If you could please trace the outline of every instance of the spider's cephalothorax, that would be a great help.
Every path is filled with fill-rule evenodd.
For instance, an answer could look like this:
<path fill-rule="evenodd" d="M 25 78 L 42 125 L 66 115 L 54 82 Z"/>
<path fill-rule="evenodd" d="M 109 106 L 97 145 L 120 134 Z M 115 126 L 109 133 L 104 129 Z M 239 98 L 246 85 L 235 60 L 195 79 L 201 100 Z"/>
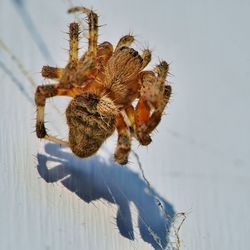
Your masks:
<path fill-rule="evenodd" d="M 134 137 L 143 145 L 148 145 L 151 141 L 150 134 L 156 127 L 160 121 L 164 109 L 169 100 L 171 93 L 171 87 L 165 83 L 168 70 L 168 65 L 164 60 L 151 71 L 147 70 L 143 70 L 151 60 L 151 52 L 146 48 L 141 55 L 130 46 L 134 40 L 133 35 L 127 35 L 121 38 L 115 48 L 109 42 L 105 42 L 98 45 L 97 41 L 98 33 L 98 17 L 93 11 L 83 7 L 73 7 L 68 12 L 73 12 L 80 11 L 87 14 L 89 25 L 89 33 L 88 50 L 84 53 L 82 57 L 78 58 L 78 47 L 79 25 L 76 23 L 71 23 L 69 32 L 70 40 L 69 61 L 65 68 L 57 68 L 48 66 L 44 66 L 42 70 L 42 75 L 47 78 L 57 80 L 57 84 L 38 86 L 35 95 L 35 100 L 37 107 L 36 133 L 39 138 L 43 138 L 70 147 L 75 154 L 80 157 L 87 157 L 95 154 L 104 141 L 117 129 L 118 135 L 118 141 L 114 156 L 116 161 L 121 164 L 127 163 L 131 145 L 131 138 Z M 55 96 L 64 96 L 72 96 L 72 99 L 66 111 L 67 122 L 69 127 L 69 138 L 67 142 L 47 134 L 44 124 L 44 110 L 46 99 Z M 134 108 L 132 104 L 137 99 L 137 103 Z"/>

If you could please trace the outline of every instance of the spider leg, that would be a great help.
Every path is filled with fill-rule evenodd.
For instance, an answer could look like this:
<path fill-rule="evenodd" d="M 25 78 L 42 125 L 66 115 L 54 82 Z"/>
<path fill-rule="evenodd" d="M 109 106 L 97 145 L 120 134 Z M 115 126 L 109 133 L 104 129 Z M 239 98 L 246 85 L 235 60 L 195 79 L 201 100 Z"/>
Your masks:
<path fill-rule="evenodd" d="M 117 115 L 116 122 L 116 126 L 118 133 L 118 139 L 116 148 L 114 156 L 115 159 L 118 163 L 123 165 L 127 163 L 128 161 L 128 156 L 131 149 L 131 135 L 129 131 L 128 127 L 121 113 Z"/>
<path fill-rule="evenodd" d="M 94 58 L 96 57 L 97 49 L 98 29 L 98 17 L 96 13 L 89 9 L 84 7 L 73 7 L 68 10 L 68 13 L 79 12 L 81 12 L 87 14 L 88 18 L 89 29 L 88 46 L 88 50 L 87 55 L 90 57 Z"/>
<path fill-rule="evenodd" d="M 85 91 L 88 91 L 92 92 L 99 93 L 103 92 L 104 87 L 105 87 L 103 83 L 105 78 L 105 65 L 106 67 L 108 61 L 112 55 L 113 53 L 113 45 L 108 42 L 104 42 L 100 44 L 99 43 L 97 50 L 97 55 L 96 60 L 92 61 L 93 60 L 89 60 L 83 56 L 84 57 L 79 60 L 78 68 L 77 69 L 75 83 L 72 84 L 74 85 L 84 87 Z M 98 78 L 96 81 L 95 80 L 96 78 L 98 74 Z M 92 84 L 94 80 L 95 84 Z"/>
<path fill-rule="evenodd" d="M 43 77 L 51 79 L 57 79 L 61 78 L 62 74 L 63 76 L 64 69 L 62 68 L 47 66 L 48 65 L 44 66 L 43 65 L 42 71 L 41 73 Z"/>
<path fill-rule="evenodd" d="M 69 45 L 69 63 L 75 65 L 78 63 L 78 54 L 79 36 L 79 24 L 74 22 L 70 24 L 69 29 L 69 38 L 70 36 Z"/>
<path fill-rule="evenodd" d="M 165 107 L 169 100 L 171 93 L 171 85 L 165 85 L 165 82 L 168 71 L 168 65 L 164 60 L 154 69 L 155 73 L 152 71 L 144 71 L 141 76 L 142 80 L 141 95 L 136 107 L 135 114 L 135 119 L 136 135 L 138 139 L 142 145 L 148 145 L 151 141 L 150 133 L 154 130 L 159 123 L 161 119 L 162 113 Z"/>
<path fill-rule="evenodd" d="M 55 96 L 59 95 L 72 96 L 71 90 L 67 89 L 62 89 L 60 85 L 54 85 L 50 85 L 38 86 L 36 90 L 35 97 L 35 102 L 37 107 L 36 126 L 36 133 L 38 138 L 43 138 L 53 142 L 67 146 L 68 146 L 68 142 L 64 141 L 53 136 L 47 134 L 46 129 L 44 123 L 44 110 L 46 102 L 46 99 Z"/>
<path fill-rule="evenodd" d="M 71 68 L 76 66 L 78 62 L 78 53 L 79 33 L 79 25 L 76 23 L 71 23 L 69 27 L 69 38 L 70 36 L 69 45 L 70 49 L 69 50 L 69 64 L 67 67 L 70 65 Z M 60 79 L 64 74 L 65 70 L 62 68 L 47 66 L 43 66 L 42 71 L 42 76 L 51 79 Z"/>
<path fill-rule="evenodd" d="M 98 18 L 97 14 L 93 11 L 87 8 L 83 7 L 74 7 L 68 10 L 69 13 L 77 12 L 81 12 L 86 14 L 88 18 L 89 31 L 88 38 L 88 51 L 82 56 L 78 62 L 78 67 L 77 67 L 74 81 L 73 85 L 76 85 L 81 86 L 86 85 L 94 80 L 98 72 L 98 70 L 96 66 L 97 60 L 97 50 L 98 28 Z"/>

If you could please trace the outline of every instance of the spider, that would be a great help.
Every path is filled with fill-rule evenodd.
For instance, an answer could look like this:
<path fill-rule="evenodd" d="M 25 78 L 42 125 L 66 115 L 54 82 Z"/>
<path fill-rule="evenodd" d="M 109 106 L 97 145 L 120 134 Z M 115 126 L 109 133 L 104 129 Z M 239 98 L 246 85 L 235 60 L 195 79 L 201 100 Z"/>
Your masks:
<path fill-rule="evenodd" d="M 115 161 L 122 165 L 127 163 L 130 150 L 132 137 L 136 138 L 141 145 L 147 145 L 152 141 L 150 135 L 161 120 L 162 113 L 171 96 L 171 86 L 165 83 L 168 72 L 169 66 L 165 61 L 161 61 L 153 70 L 143 70 L 151 60 L 151 53 L 150 49 L 144 49 L 141 56 L 137 51 L 130 47 L 135 38 L 130 34 L 121 37 L 115 47 L 108 41 L 98 44 L 98 16 L 94 11 L 84 7 L 72 7 L 68 12 L 81 12 L 87 15 L 88 23 L 88 49 L 82 57 L 78 57 L 79 24 L 73 21 L 69 27 L 69 60 L 65 68 L 42 66 L 42 76 L 46 78 L 56 80 L 56 84 L 41 85 L 37 87 L 35 94 L 35 101 L 37 109 L 36 122 L 36 131 L 37 137 L 70 147 L 74 154 L 83 158 L 91 156 L 96 153 L 105 140 L 113 134 L 116 128 L 118 135 L 118 140 L 114 155 Z M 44 111 L 46 99 L 55 96 L 68 96 L 73 97 L 66 110 L 66 116 L 69 129 L 68 141 L 64 141 L 47 133 L 44 123 Z M 132 104 L 136 101 L 135 108 Z"/>

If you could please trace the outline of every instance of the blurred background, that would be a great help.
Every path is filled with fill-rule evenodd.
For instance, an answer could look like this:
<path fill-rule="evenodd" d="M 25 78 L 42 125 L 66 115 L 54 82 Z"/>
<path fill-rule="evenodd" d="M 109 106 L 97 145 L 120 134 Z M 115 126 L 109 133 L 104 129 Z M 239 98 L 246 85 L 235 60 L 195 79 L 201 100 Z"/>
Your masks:
<path fill-rule="evenodd" d="M 64 0 L 44 1 L 18 0 L 0 0 L 0 74 L 1 80 L 0 103 L 1 118 L 0 127 L 0 166 L 1 170 L 0 193 L 0 249 L 43 249 L 50 250 L 69 249 L 142 249 L 247 250 L 250 217 L 249 213 L 250 201 L 249 193 L 250 183 L 250 128 L 249 104 L 250 78 L 249 21 L 250 2 L 246 0 L 192 1 L 131 1 Z M 136 36 L 135 48 L 139 50 L 149 46 L 153 51 L 153 59 L 148 68 L 152 68 L 162 59 L 170 63 L 170 74 L 168 80 L 174 91 L 164 117 L 153 136 L 153 142 L 147 147 L 143 147 L 134 142 L 133 149 L 139 156 L 149 187 L 139 166 L 136 156 L 132 152 L 129 164 L 124 167 L 115 164 L 112 159 L 117 137 L 115 135 L 107 141 L 96 156 L 83 160 L 73 156 L 69 149 L 38 140 L 34 134 L 35 110 L 33 99 L 35 85 L 50 83 L 39 75 L 43 65 L 63 66 L 67 63 L 68 27 L 70 22 L 80 20 L 83 30 L 87 28 L 84 15 L 67 15 L 67 9 L 73 5 L 81 5 L 94 9 L 99 15 L 100 32 L 99 41 L 109 41 L 115 44 L 122 35 L 132 32 Z M 67 130 L 64 112 L 70 99 L 58 97 L 48 101 L 46 112 L 47 125 L 52 134 L 67 138 Z M 182 219 L 173 215 L 185 212 L 186 219 L 178 231 Z M 81 42 L 82 54 L 87 46 L 83 31 Z M 170 220 L 177 222 L 171 228 Z"/>

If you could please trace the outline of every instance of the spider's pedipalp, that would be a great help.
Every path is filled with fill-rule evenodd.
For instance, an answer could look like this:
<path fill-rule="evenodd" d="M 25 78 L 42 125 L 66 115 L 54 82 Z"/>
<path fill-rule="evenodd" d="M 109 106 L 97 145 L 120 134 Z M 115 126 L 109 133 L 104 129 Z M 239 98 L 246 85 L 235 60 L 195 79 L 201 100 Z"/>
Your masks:
<path fill-rule="evenodd" d="M 132 35 L 128 34 L 129 35 L 126 35 L 120 38 L 120 39 L 116 46 L 115 51 L 116 51 L 123 47 L 129 47 L 134 41 L 134 37 Z"/>

